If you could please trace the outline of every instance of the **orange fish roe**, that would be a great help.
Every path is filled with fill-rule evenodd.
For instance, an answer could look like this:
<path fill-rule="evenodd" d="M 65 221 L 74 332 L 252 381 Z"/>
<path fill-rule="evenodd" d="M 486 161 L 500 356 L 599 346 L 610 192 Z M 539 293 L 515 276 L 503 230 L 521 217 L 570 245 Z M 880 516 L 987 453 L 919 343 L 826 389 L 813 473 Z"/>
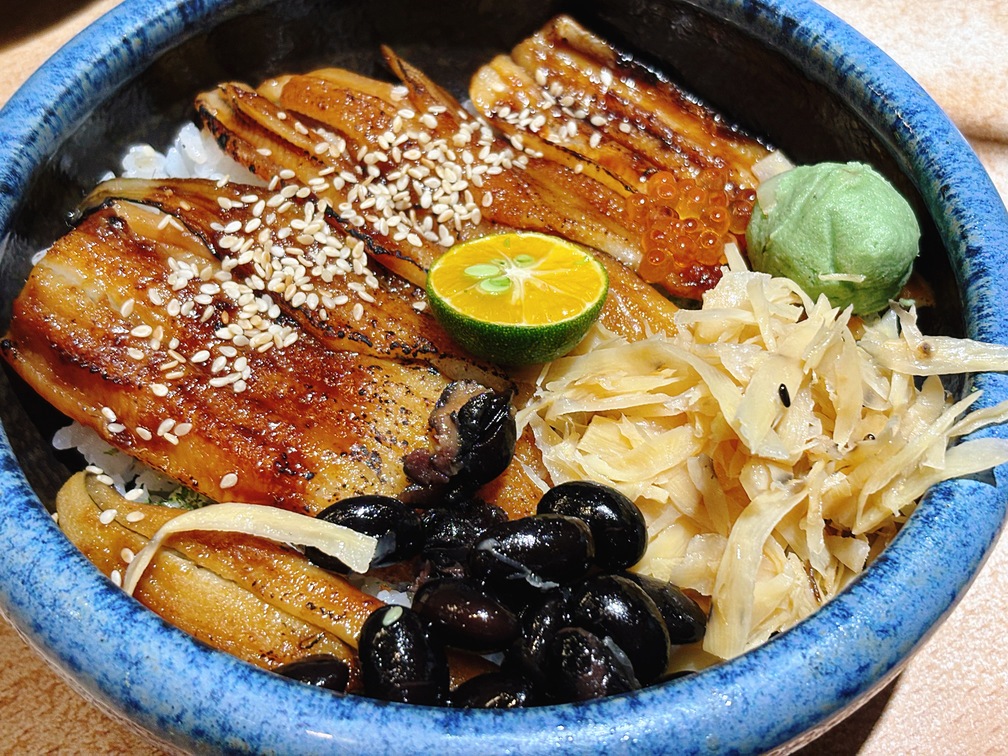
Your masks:
<path fill-rule="evenodd" d="M 755 200 L 755 190 L 734 185 L 727 171 L 719 167 L 703 168 L 696 177 L 677 177 L 670 171 L 658 171 L 649 177 L 642 192 L 628 199 L 628 213 L 632 222 L 643 231 L 642 258 L 637 272 L 649 283 L 666 284 L 671 292 L 683 291 L 684 286 L 700 293 L 716 283 L 720 276 L 720 266 L 725 263 L 724 244 L 734 242 L 745 249 L 744 235 Z"/>

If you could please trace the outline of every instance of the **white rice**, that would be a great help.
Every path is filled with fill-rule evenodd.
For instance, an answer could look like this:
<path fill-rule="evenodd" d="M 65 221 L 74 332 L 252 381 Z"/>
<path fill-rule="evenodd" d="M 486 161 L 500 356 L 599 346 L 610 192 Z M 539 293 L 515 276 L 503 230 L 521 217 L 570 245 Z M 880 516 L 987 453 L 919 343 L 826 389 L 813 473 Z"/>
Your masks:
<path fill-rule="evenodd" d="M 76 449 L 90 466 L 100 469 L 111 478 L 117 491 L 134 501 L 146 502 L 163 500 L 177 488 L 178 484 L 110 445 L 91 428 L 75 421 L 55 433 L 52 443 L 57 450 Z"/>
<path fill-rule="evenodd" d="M 193 123 L 186 123 L 176 135 L 172 143 L 163 154 L 147 143 L 130 146 L 122 160 L 120 177 L 149 179 L 172 178 L 202 178 L 214 180 L 225 180 L 262 186 L 263 181 L 234 160 L 220 149 L 212 135 L 199 129 Z M 114 172 L 109 172 L 103 180 L 117 177 Z"/>

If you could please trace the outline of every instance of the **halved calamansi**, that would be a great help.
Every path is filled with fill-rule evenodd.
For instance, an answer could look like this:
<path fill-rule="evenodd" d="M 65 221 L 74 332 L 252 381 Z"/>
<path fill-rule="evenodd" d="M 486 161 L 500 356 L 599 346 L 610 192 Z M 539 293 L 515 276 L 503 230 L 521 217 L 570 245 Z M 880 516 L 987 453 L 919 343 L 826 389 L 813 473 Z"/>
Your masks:
<path fill-rule="evenodd" d="M 427 277 L 427 294 L 433 314 L 460 344 L 475 355 L 497 363 L 513 365 L 543 362 L 562 356 L 578 343 L 599 315 L 608 290 L 608 278 L 604 268 L 589 251 L 566 240 L 538 233 L 507 233 L 483 237 L 457 245 L 440 257 L 431 267 Z"/>

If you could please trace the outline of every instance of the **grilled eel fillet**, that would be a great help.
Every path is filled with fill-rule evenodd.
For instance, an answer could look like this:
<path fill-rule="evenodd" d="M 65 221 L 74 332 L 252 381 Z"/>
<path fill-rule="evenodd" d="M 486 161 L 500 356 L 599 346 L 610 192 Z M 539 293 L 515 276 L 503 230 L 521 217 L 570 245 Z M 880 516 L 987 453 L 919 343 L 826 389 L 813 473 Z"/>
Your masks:
<path fill-rule="evenodd" d="M 356 650 L 363 621 L 384 602 L 357 589 L 343 578 L 311 564 L 300 552 L 264 539 L 236 534 L 195 532 L 173 536 L 144 572 L 133 594 L 139 601 L 177 627 L 212 646 L 269 670 L 315 654 L 330 654 L 345 661 L 350 669 L 349 690 L 360 689 L 360 668 Z M 184 510 L 129 501 L 92 474 L 81 472 L 71 477 L 56 496 L 59 525 L 73 543 L 108 577 L 121 576 L 133 555 L 139 552 L 160 527 Z M 448 655 L 452 686 L 495 667 L 481 657 L 452 650 Z"/>
<path fill-rule="evenodd" d="M 95 430 L 109 443 L 215 501 L 232 500 L 275 505 L 313 514 L 339 498 L 362 493 L 398 494 L 407 486 L 401 456 L 433 443 L 426 421 L 449 379 L 427 362 L 402 362 L 375 355 L 330 349 L 277 303 L 277 297 L 234 276 L 233 257 L 223 264 L 194 232 L 155 207 L 123 201 L 112 201 L 89 215 L 38 262 L 15 303 L 10 331 L 2 351 L 15 370 L 58 410 Z M 494 490 L 504 510 L 527 511 L 536 500 L 519 484 L 513 492 Z"/>
<path fill-rule="evenodd" d="M 198 114 L 228 153 L 259 176 L 306 188 L 327 206 L 326 216 L 366 242 L 374 260 L 420 287 L 431 262 L 457 241 L 511 229 L 542 231 L 566 237 L 596 250 L 610 277 L 609 296 L 601 317 L 607 328 L 635 340 L 670 328 L 675 307 L 624 265 L 640 260 L 640 234 L 629 228 L 623 198 L 602 184 L 567 167 L 526 152 L 502 138 L 419 71 L 386 49 L 386 58 L 403 85 L 391 85 L 336 68 L 269 80 L 256 90 L 240 83 L 226 83 L 197 97 Z"/>
<path fill-rule="evenodd" d="M 589 32 L 567 16 L 558 16 L 535 34 L 515 46 L 510 55 L 499 55 L 476 72 L 469 87 L 473 106 L 498 129 L 561 165 L 583 172 L 626 198 L 641 191 L 648 176 L 658 171 L 669 171 L 678 179 L 694 177 L 704 169 L 718 169 L 730 198 L 757 187 L 752 165 L 770 153 L 765 146 L 725 123 L 718 115 L 608 43 Z M 699 275 L 673 276 L 662 286 L 673 295 L 695 299 L 719 277 L 719 266 L 697 266 Z M 744 236 L 735 239 L 744 249 Z"/>
<path fill-rule="evenodd" d="M 509 55 L 501 55 L 479 69 L 471 81 L 470 94 L 474 107 L 505 135 L 518 136 L 552 159 L 569 166 L 582 165 L 582 170 L 616 191 L 629 195 L 640 190 L 643 179 L 658 170 L 670 171 L 678 177 L 695 175 L 700 168 L 724 167 L 731 182 L 751 189 L 757 186 L 751 166 L 770 152 L 765 146 L 724 122 L 717 114 L 607 42 L 589 32 L 568 16 L 557 16 L 538 32 L 516 45 Z"/>
<path fill-rule="evenodd" d="M 271 292 L 281 311 L 333 351 L 347 351 L 402 361 L 426 361 L 452 380 L 473 380 L 501 392 L 510 390 L 513 384 L 503 371 L 463 353 L 433 317 L 423 310 L 424 291 L 379 266 L 370 266 L 364 242 L 327 223 L 324 212 L 314 201 L 290 191 L 279 193 L 260 187 L 193 179 L 148 180 L 116 179 L 101 183 L 84 202 L 83 211 L 111 200 L 128 200 L 150 206 L 174 217 L 206 245 L 233 277 L 258 290 Z"/>
<path fill-rule="evenodd" d="M 349 663 L 354 683 L 360 674 L 355 650 L 362 623 L 382 602 L 357 590 L 341 577 L 311 565 L 301 553 L 263 539 L 231 534 L 195 533 L 171 538 L 171 548 L 160 550 L 133 593 L 137 599 L 179 628 L 214 647 L 268 669 L 314 654 L 329 653 Z M 184 511 L 128 501 L 93 475 L 81 472 L 74 475 L 61 489 L 56 500 L 60 527 L 71 541 L 104 573 L 112 578 L 126 569 L 125 555 L 138 553 L 163 524 Z"/>

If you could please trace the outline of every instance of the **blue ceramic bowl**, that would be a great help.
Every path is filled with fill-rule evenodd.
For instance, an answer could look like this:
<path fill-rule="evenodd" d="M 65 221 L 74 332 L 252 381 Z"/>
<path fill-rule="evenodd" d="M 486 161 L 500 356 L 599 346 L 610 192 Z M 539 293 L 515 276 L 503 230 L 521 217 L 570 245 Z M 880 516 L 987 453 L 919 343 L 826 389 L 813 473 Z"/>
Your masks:
<path fill-rule="evenodd" d="M 55 527 L 46 508 L 69 471 L 47 444 L 59 419 L 8 373 L 2 381 L 4 436 L 0 453 L 4 514 L 0 522 L 0 607 L 27 639 L 87 697 L 167 743 L 193 750 L 297 753 L 630 751 L 692 753 L 759 751 L 799 742 L 840 717 L 892 678 L 965 591 L 1000 529 L 1007 506 L 1002 471 L 990 482 L 958 481 L 931 490 L 896 540 L 854 585 L 816 615 L 752 653 L 684 680 L 593 703 L 506 712 L 432 710 L 336 696 L 283 680 L 195 642 L 125 596 L 86 562 Z M 536 28 L 560 7 L 547 2 L 423 4 L 397 0 L 376 4 L 314 0 L 127 0 L 52 58 L 0 112 L 0 277 L 4 323 L 29 267 L 29 255 L 65 231 L 65 215 L 132 140 L 163 142 L 188 115 L 192 94 L 223 79 L 259 80 L 269 74 L 327 63 L 375 73 L 377 43 L 388 42 L 457 92 L 474 66 Z M 663 70 L 800 161 L 835 158 L 869 160 L 887 173 L 914 202 L 926 230 L 920 266 L 939 289 L 939 313 L 930 327 L 1008 343 L 1008 321 L 997 287 L 1008 278 L 1008 220 L 998 195 L 965 142 L 938 107 L 886 56 L 828 13 L 804 0 L 691 0 L 679 2 L 598 2 L 578 10 L 578 17 L 653 60 Z M 1008 397 L 1004 376 L 978 375 L 972 379 L 988 405 Z"/>

